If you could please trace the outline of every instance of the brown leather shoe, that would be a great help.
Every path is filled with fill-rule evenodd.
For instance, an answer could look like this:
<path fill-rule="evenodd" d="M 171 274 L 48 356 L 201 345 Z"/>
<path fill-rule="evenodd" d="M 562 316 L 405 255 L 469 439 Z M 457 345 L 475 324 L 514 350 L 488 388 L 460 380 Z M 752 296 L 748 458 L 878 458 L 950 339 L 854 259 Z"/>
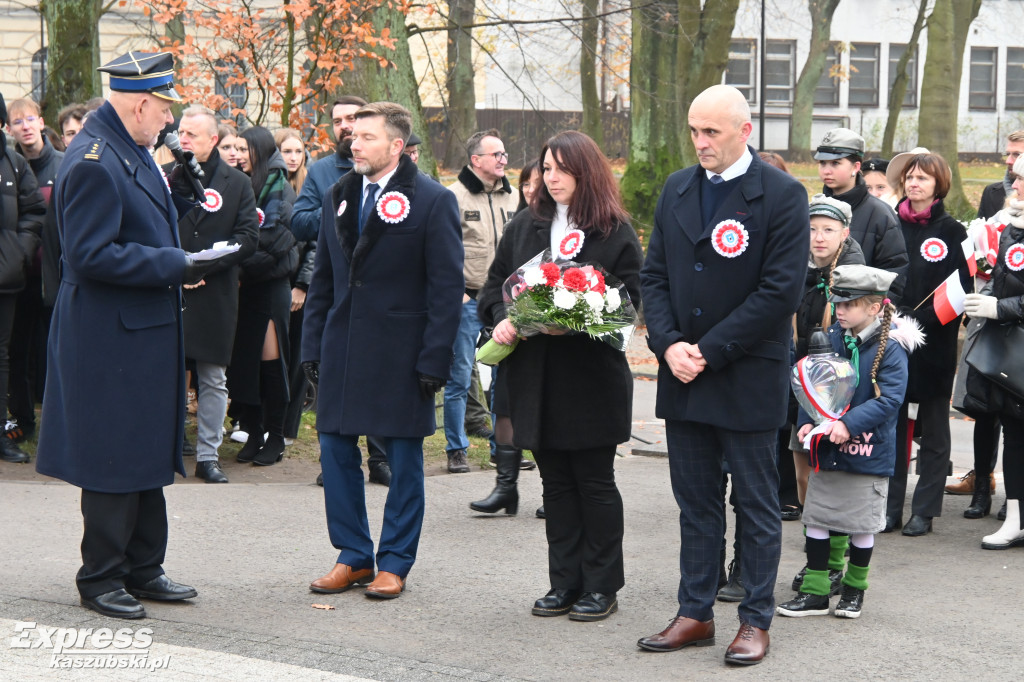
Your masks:
<path fill-rule="evenodd" d="M 769 646 L 769 632 L 742 622 L 736 637 L 725 653 L 725 662 L 730 664 L 749 665 L 760 663 L 768 652 Z"/>
<path fill-rule="evenodd" d="M 955 483 L 946 485 L 944 489 L 947 494 L 960 495 L 973 495 L 975 491 L 975 471 L 971 470 Z M 990 490 L 993 495 L 996 491 L 996 483 L 993 472 L 990 476 Z"/>
<path fill-rule="evenodd" d="M 365 594 L 369 597 L 383 599 L 391 599 L 398 598 L 405 588 L 405 579 L 395 574 L 385 571 L 380 571 L 371 584 L 367 586 Z"/>
<path fill-rule="evenodd" d="M 357 585 L 365 585 L 373 580 L 373 568 L 356 570 L 345 564 L 337 563 L 328 574 L 314 581 L 309 585 L 312 592 L 330 594 L 343 592 Z"/>
<path fill-rule="evenodd" d="M 668 652 L 675 651 L 687 646 L 710 646 L 715 644 L 715 627 L 713 619 L 703 622 L 687 617 L 679 616 L 672 620 L 669 626 L 658 634 L 642 638 L 637 643 L 638 647 L 649 651 L 660 652 Z"/>

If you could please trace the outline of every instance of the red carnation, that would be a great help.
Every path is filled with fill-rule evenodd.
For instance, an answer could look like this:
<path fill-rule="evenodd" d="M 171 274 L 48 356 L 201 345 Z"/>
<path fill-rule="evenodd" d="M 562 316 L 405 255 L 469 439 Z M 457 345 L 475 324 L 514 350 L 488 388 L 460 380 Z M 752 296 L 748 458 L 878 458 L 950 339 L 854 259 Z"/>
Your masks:
<path fill-rule="evenodd" d="M 546 279 L 547 286 L 555 286 L 558 282 L 561 273 L 559 267 L 554 263 L 548 262 L 542 264 L 539 266 Z"/>
<path fill-rule="evenodd" d="M 563 274 L 563 283 L 566 288 L 570 290 L 582 292 L 586 291 L 588 286 L 588 279 L 581 269 L 577 268 L 570 268 Z"/>

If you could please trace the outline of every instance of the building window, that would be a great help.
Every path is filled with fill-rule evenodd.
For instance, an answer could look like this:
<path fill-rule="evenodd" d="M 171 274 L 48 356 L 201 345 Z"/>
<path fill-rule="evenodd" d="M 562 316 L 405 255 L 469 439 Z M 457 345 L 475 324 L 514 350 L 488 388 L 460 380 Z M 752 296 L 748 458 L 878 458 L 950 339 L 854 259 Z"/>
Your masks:
<path fill-rule="evenodd" d="M 837 72 L 840 67 L 839 51 L 837 49 L 837 43 L 831 43 L 828 47 L 826 54 L 825 65 L 814 94 L 814 106 L 839 106 L 839 84 L 841 79 Z"/>
<path fill-rule="evenodd" d="M 737 39 L 730 42 L 728 61 L 724 83 L 738 89 L 745 97 L 748 103 L 752 104 L 756 103 L 757 87 L 756 74 L 757 52 L 757 41 L 752 39 Z"/>
<path fill-rule="evenodd" d="M 852 43 L 851 46 L 850 61 L 849 96 L 849 106 L 872 107 L 877 107 L 879 103 L 879 62 L 880 44 Z"/>
<path fill-rule="evenodd" d="M 47 48 L 44 47 L 34 53 L 31 62 L 31 73 L 32 87 L 31 96 L 34 101 L 41 103 L 45 99 L 46 91 L 47 67 Z"/>
<path fill-rule="evenodd" d="M 227 102 L 221 106 L 218 112 L 220 117 L 234 120 L 240 124 L 245 118 L 244 114 L 232 115 L 232 109 L 244 109 L 247 103 L 248 95 L 246 84 L 242 82 L 236 82 L 237 78 L 245 76 L 245 69 L 243 64 L 226 60 L 218 60 L 215 65 L 215 94 L 227 98 Z"/>
<path fill-rule="evenodd" d="M 1006 81 L 1006 98 L 1005 109 L 1010 110 L 1024 110 L 1024 48 L 1007 48 Z"/>
<path fill-rule="evenodd" d="M 970 71 L 969 108 L 995 110 L 996 98 L 996 48 L 988 47 L 971 47 Z"/>
<path fill-rule="evenodd" d="M 791 103 L 793 99 L 793 94 L 795 79 L 795 41 L 769 40 L 766 44 L 765 84 L 766 88 L 766 101 L 773 103 Z"/>
<path fill-rule="evenodd" d="M 916 46 L 907 63 L 907 87 L 902 104 L 903 108 L 913 108 L 917 106 L 917 83 L 918 79 L 917 68 L 918 53 Z M 897 75 L 897 65 L 907 48 L 907 44 L 890 44 L 889 49 L 888 87 L 890 92 Z"/>

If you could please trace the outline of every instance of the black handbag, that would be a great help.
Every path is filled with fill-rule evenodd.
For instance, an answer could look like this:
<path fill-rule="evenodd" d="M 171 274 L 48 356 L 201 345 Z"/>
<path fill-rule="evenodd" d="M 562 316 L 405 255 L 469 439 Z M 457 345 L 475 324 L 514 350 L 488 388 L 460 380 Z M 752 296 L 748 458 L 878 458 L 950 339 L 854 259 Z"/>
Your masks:
<path fill-rule="evenodd" d="M 965 360 L 967 364 L 995 384 L 1024 400 L 1024 328 L 1018 323 L 1000 324 L 994 320 L 987 320 L 979 333 L 978 337 L 966 356 Z"/>

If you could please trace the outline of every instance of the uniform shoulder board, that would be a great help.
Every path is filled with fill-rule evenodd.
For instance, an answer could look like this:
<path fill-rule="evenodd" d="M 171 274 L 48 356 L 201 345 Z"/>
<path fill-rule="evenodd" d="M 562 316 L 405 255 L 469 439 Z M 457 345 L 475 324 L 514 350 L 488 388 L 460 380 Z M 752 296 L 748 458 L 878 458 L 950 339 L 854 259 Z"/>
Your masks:
<path fill-rule="evenodd" d="M 87 146 L 83 156 L 84 160 L 99 161 L 106 144 L 102 138 L 94 138 Z"/>

